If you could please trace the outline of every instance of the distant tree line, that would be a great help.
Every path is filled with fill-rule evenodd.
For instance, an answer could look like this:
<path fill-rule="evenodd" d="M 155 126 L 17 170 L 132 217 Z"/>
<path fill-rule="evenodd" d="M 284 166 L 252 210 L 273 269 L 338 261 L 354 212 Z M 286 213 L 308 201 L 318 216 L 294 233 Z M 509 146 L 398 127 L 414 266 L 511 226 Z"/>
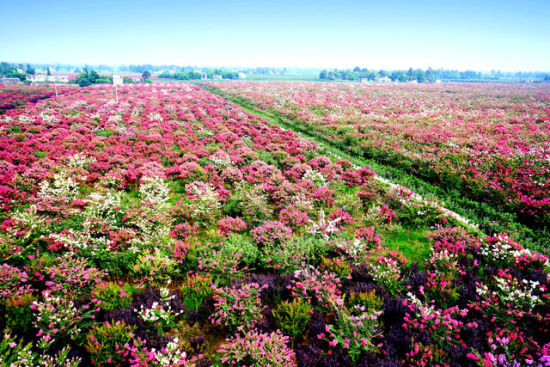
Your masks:
<path fill-rule="evenodd" d="M 437 80 L 448 81 L 487 81 L 510 80 L 525 80 L 529 79 L 536 80 L 550 80 L 550 74 L 542 72 L 503 72 L 499 71 L 481 72 L 470 70 L 463 71 L 442 69 L 435 69 L 429 68 L 425 70 L 420 69 L 396 70 L 392 71 L 382 70 L 370 70 L 365 68 L 355 67 L 354 69 L 342 70 L 337 69 L 329 70 L 322 70 L 319 75 L 320 80 L 356 80 L 365 79 L 371 81 L 376 80 L 380 78 L 387 77 L 392 81 L 406 82 L 415 81 L 419 83 L 429 82 L 433 82 Z"/>
<path fill-rule="evenodd" d="M 99 75 L 98 71 L 92 70 L 90 71 L 85 67 L 82 72 L 78 75 L 76 79 L 72 82 L 79 85 L 81 87 L 83 87 L 95 84 L 105 84 L 112 83 L 112 77 Z"/>
<path fill-rule="evenodd" d="M 158 76 L 159 78 L 163 78 L 181 80 L 200 80 L 203 73 L 194 71 L 189 71 L 185 72 L 174 72 L 172 73 L 168 72 L 164 72 Z M 215 69 L 215 70 L 204 73 L 208 79 L 212 79 L 214 75 L 220 75 L 224 79 L 238 79 L 240 75 L 236 72 L 226 71 L 219 69 Z"/>

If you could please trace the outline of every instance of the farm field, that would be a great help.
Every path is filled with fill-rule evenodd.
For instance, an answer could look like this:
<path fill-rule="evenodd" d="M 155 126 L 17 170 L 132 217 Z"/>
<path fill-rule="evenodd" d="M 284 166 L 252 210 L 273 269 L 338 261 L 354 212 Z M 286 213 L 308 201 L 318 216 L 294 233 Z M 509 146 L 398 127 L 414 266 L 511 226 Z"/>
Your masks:
<path fill-rule="evenodd" d="M 444 190 L 452 197 L 478 201 L 507 214 L 511 221 L 520 223 L 526 227 L 527 236 L 540 250 L 550 245 L 547 240 L 550 221 L 550 87 L 546 85 L 463 84 L 371 85 L 351 83 L 208 83 L 208 87 L 214 87 L 237 102 L 284 118 L 290 125 L 307 134 L 322 139 L 351 154 L 373 160 L 411 174 Z M 499 230 L 487 221 L 484 228 L 489 231 Z M 480 218 L 489 216 L 482 209 Z"/>
<path fill-rule="evenodd" d="M 545 365 L 550 363 L 550 263 L 546 254 L 529 249 L 506 233 L 485 233 L 455 219 L 433 199 L 422 199 L 408 188 L 376 180 L 374 171 L 333 153 L 192 83 L 126 85 L 118 89 L 116 102 L 112 85 L 66 89 L 58 97 L 45 90 L 32 91 L 9 87 L 6 106 L 0 120 L 0 322 L 5 333 L 0 344 L 0 359 L 8 365 L 81 366 L 494 366 Z M 549 225 L 549 91 L 547 87 L 476 85 L 380 86 L 316 83 L 211 83 L 208 84 L 244 103 L 285 118 L 351 154 L 372 157 L 450 190 L 513 213 L 516 220 L 536 229 Z"/>

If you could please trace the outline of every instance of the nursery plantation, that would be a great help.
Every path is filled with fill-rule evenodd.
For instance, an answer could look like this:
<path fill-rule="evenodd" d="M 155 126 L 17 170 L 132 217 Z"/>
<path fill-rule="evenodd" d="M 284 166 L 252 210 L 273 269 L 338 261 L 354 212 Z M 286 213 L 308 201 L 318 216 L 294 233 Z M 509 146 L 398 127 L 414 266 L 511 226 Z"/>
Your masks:
<path fill-rule="evenodd" d="M 0 333 L 1 366 L 125 366 L 130 367 L 286 366 L 550 366 L 550 84 L 295 82 L 196 81 L 192 82 L 42 86 L 0 86 Z"/>

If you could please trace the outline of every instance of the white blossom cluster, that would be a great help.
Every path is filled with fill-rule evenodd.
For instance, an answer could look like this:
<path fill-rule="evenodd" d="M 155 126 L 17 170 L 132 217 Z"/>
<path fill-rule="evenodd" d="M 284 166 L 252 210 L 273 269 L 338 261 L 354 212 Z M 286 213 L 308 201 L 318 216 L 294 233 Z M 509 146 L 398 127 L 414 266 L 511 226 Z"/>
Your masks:
<path fill-rule="evenodd" d="M 320 210 L 319 214 L 319 218 L 318 222 L 313 222 L 315 221 L 309 220 L 311 225 L 310 232 L 312 234 L 318 234 L 322 235 L 324 239 L 328 241 L 330 239 L 330 235 L 339 231 L 338 224 L 342 218 L 338 217 L 332 220 L 326 220 L 324 211 Z"/>
<path fill-rule="evenodd" d="M 67 159 L 69 160 L 67 164 L 70 167 L 79 168 L 83 168 L 87 167 L 90 163 L 94 163 L 96 161 L 94 157 L 89 157 L 82 153 L 78 153 L 73 155 L 72 155 Z"/>
<path fill-rule="evenodd" d="M 524 279 L 521 284 L 515 280 L 508 280 L 503 277 L 495 277 L 495 282 L 496 288 L 494 291 L 489 289 L 485 284 L 481 284 L 476 287 L 476 291 L 480 296 L 488 298 L 498 297 L 503 304 L 508 305 L 513 305 L 518 308 L 529 311 L 542 302 L 541 298 L 537 295 L 538 291 L 544 292 L 544 288 L 539 287 L 539 281 L 532 281 Z"/>
<path fill-rule="evenodd" d="M 315 185 L 315 187 L 319 187 L 326 186 L 327 182 L 326 178 L 324 177 L 322 173 L 315 170 L 309 169 L 304 174 L 302 178 L 303 179 L 309 181 Z"/>
<path fill-rule="evenodd" d="M 166 324 L 170 323 L 173 319 L 183 312 L 174 312 L 170 305 L 170 301 L 175 297 L 169 295 L 169 291 L 168 288 L 163 287 L 160 289 L 161 297 L 161 302 L 153 302 L 150 308 L 143 305 L 141 305 L 140 309 L 134 309 L 144 321 L 154 324 L 161 322 Z"/>
<path fill-rule="evenodd" d="M 167 203 L 169 196 L 170 190 L 167 184 L 159 177 L 142 177 L 140 184 L 139 193 L 142 200 L 150 202 L 154 206 L 160 210 L 166 209 Z"/>
<path fill-rule="evenodd" d="M 78 194 L 79 190 L 79 184 L 63 170 L 54 175 L 54 181 L 51 185 L 48 180 L 43 180 L 40 185 L 40 189 L 38 193 L 39 196 L 44 197 L 50 196 L 57 197 L 65 197 L 69 199 L 73 198 Z"/>
<path fill-rule="evenodd" d="M 148 115 L 149 120 L 154 121 L 163 122 L 163 118 L 161 114 L 160 113 L 152 112 Z"/>

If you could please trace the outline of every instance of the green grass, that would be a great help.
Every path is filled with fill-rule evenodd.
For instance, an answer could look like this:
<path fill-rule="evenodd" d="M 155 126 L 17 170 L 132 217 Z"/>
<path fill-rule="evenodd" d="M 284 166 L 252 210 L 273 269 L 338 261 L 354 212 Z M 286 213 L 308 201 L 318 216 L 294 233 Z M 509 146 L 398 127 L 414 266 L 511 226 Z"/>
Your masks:
<path fill-rule="evenodd" d="M 390 250 L 399 250 L 408 260 L 416 262 L 421 266 L 428 255 L 430 251 L 430 245 L 429 241 L 426 237 L 428 231 L 422 231 L 417 229 L 405 228 L 399 226 L 381 233 L 381 238 Z"/>
<path fill-rule="evenodd" d="M 46 157 L 47 152 L 43 151 L 36 150 L 33 154 L 35 157 L 40 158 L 42 159 Z"/>

